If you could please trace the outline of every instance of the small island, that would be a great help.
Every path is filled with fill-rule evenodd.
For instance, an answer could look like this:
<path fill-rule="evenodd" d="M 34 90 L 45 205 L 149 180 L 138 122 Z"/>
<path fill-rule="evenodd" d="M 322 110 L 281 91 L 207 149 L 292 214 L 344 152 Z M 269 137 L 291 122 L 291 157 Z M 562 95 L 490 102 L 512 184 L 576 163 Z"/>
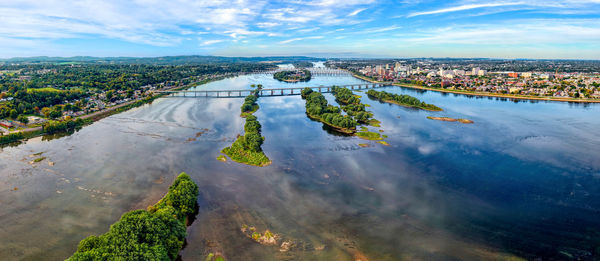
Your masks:
<path fill-rule="evenodd" d="M 458 122 L 466 124 L 470 124 L 475 123 L 471 120 L 465 119 L 456 119 L 448 117 L 435 117 L 429 116 L 426 118 L 433 120 L 443 121 L 452 122 Z"/>
<path fill-rule="evenodd" d="M 407 95 L 400 95 L 386 92 L 382 91 L 368 90 L 367 94 L 369 98 L 383 102 L 395 104 L 403 106 L 416 108 L 425 110 L 434 111 L 442 111 L 442 109 L 432 104 L 428 104 L 414 97 Z"/>
<path fill-rule="evenodd" d="M 335 86 L 332 89 L 332 93 L 336 99 L 337 102 L 342 105 L 342 110 L 355 119 L 358 123 L 363 124 L 379 127 L 380 121 L 373 118 L 373 114 L 365 109 L 366 105 L 361 103 L 360 96 L 356 95 L 349 89 Z"/>
<path fill-rule="evenodd" d="M 310 80 L 311 78 L 311 73 L 308 69 L 303 69 L 303 70 L 281 71 L 274 74 L 274 79 L 276 79 L 280 81 L 289 82 L 306 82 Z"/>
<path fill-rule="evenodd" d="M 261 126 L 256 117 L 257 116 L 251 115 L 255 112 L 254 108 L 259 108 L 255 101 L 258 97 L 258 91 L 253 91 L 246 99 L 244 105 L 242 105 L 242 117 L 246 117 L 246 122 L 244 128 L 245 134 L 242 136 L 240 135 L 233 144 L 229 147 L 224 148 L 221 152 L 230 157 L 233 161 L 244 164 L 262 167 L 270 165 L 272 162 L 264 153 L 261 147 L 264 141 L 264 137 L 261 136 Z M 226 158 L 222 157 L 217 157 L 218 160 L 222 161 L 226 161 Z M 244 107 L 253 108 L 249 111 L 245 111 Z"/>
<path fill-rule="evenodd" d="M 67 261 L 84 260 L 176 260 L 180 251 L 184 245 L 186 234 L 186 226 L 198 210 L 197 203 L 197 197 L 199 192 L 197 184 L 185 173 L 181 173 L 174 181 L 166 195 L 156 204 L 148 207 L 147 210 L 136 210 L 125 213 L 118 222 L 112 225 L 107 233 L 99 236 L 90 236 L 82 240 L 79 244 L 76 252 Z"/>
<path fill-rule="evenodd" d="M 306 100 L 306 113 L 309 118 L 323 123 L 338 132 L 345 134 L 353 135 L 356 131 L 357 121 L 348 115 L 342 115 L 340 107 L 330 105 L 322 94 L 318 92 L 314 92 L 311 88 L 306 88 L 301 91 L 302 98 Z"/>

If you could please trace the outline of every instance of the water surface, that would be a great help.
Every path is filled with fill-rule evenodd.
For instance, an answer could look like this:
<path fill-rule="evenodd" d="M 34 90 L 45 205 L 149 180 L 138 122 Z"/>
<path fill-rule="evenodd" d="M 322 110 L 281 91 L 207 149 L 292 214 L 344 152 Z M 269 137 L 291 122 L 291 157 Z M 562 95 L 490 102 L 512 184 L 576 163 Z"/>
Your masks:
<path fill-rule="evenodd" d="M 74 252 L 79 241 L 89 235 L 103 233 L 126 211 L 145 207 L 159 200 L 178 173 L 185 171 L 198 183 L 200 212 L 188 232 L 188 244 L 182 253 L 183 260 L 198 260 L 209 252 L 221 252 L 230 260 L 353 260 L 366 257 L 370 260 L 500 260 L 512 257 L 555 259 L 579 258 L 592 260 L 600 255 L 600 154 L 596 151 L 600 143 L 600 106 L 554 102 L 517 102 L 494 98 L 480 98 L 391 87 L 385 91 L 408 94 L 443 108 L 444 112 L 428 112 L 372 101 L 363 92 L 363 101 L 381 122 L 383 132 L 390 146 L 329 133 L 317 122 L 309 120 L 304 113 L 304 101 L 298 96 L 259 98 L 260 110 L 255 114 L 263 126 L 264 152 L 274 161 L 271 166 L 260 168 L 216 160 L 220 150 L 230 144 L 243 130 L 244 120 L 238 116 L 243 99 L 165 98 L 148 105 L 103 119 L 69 136 L 47 141 L 37 138 L 19 146 L 3 148 L 0 154 L 0 254 L 3 260 L 62 260 Z M 245 75 L 203 85 L 197 89 L 246 89 L 252 84 L 263 84 L 264 88 L 276 88 L 361 83 L 355 78 L 314 76 L 310 82 L 293 84 L 280 82 L 267 75 Z M 244 223 L 262 232 L 267 228 L 280 236 L 280 241 L 294 241 L 297 247 L 282 253 L 278 246 L 263 246 L 245 237 L 240 229 Z M 474 125 L 430 120 L 426 116 L 443 116 L 472 119 Z M 38 163 L 29 163 L 42 155 L 46 159 Z M 358 143 L 368 143 L 372 147 L 360 148 Z"/>

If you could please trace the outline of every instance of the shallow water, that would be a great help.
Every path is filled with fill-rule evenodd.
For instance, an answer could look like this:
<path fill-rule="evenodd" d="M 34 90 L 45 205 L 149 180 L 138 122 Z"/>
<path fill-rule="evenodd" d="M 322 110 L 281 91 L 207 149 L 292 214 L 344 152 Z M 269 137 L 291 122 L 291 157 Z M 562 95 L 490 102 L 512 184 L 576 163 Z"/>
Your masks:
<path fill-rule="evenodd" d="M 328 133 L 320 123 L 309 120 L 304 113 L 304 101 L 298 96 L 260 98 L 257 116 L 263 127 L 264 151 L 274 161 L 271 166 L 260 168 L 216 160 L 220 150 L 230 144 L 243 130 L 244 120 L 238 116 L 243 99 L 165 98 L 148 105 L 103 119 L 72 135 L 48 141 L 35 139 L 19 146 L 3 148 L 0 157 L 0 253 L 3 260 L 61 260 L 71 255 L 80 240 L 89 235 L 104 233 L 125 211 L 146 207 L 161 198 L 176 175 L 185 170 L 200 186 L 200 212 L 188 232 L 188 244 L 182 253 L 183 260 L 196 260 L 210 252 L 220 252 L 230 260 L 353 260 L 360 258 L 371 260 L 500 260 L 512 257 L 566 259 L 570 257 L 598 258 L 600 237 L 600 154 L 596 151 L 600 143 L 600 106 L 550 102 L 517 102 L 493 98 L 480 98 L 391 87 L 385 91 L 409 94 L 443 108 L 444 112 L 428 112 L 373 101 L 359 93 L 380 121 L 385 135 L 390 146 Z M 361 83 L 352 77 L 314 77 L 310 82 L 293 84 L 279 82 L 266 75 L 247 75 L 202 85 L 199 89 L 243 89 L 252 84 L 263 84 L 264 88 L 294 87 Z M 280 236 L 280 241 L 294 241 L 297 247 L 283 253 L 278 247 L 260 245 L 245 237 L 240 229 L 244 223 L 262 232 L 267 228 Z M 426 116 L 444 116 L 474 120 L 474 124 L 428 120 Z M 47 157 L 39 163 L 29 163 L 39 157 Z M 360 148 L 358 143 L 368 143 L 372 147 Z"/>

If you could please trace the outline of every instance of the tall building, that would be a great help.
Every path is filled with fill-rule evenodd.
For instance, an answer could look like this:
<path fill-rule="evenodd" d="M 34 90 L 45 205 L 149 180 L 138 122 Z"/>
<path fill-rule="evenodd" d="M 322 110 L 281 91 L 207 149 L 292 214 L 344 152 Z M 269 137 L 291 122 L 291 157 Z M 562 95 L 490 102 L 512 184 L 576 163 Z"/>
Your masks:
<path fill-rule="evenodd" d="M 475 67 L 477 68 L 473 68 L 472 71 L 471 75 L 479 75 L 480 69 L 479 67 Z"/>

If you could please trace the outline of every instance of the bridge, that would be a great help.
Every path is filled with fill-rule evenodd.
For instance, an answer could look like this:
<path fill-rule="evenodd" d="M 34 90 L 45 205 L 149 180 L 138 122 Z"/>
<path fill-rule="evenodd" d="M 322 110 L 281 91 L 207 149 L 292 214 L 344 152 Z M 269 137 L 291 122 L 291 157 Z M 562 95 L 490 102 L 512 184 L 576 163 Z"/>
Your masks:
<path fill-rule="evenodd" d="M 344 70 L 328 68 L 319 67 L 317 68 L 307 68 L 311 73 L 311 75 L 330 76 L 350 76 L 351 74 Z M 292 68 L 279 68 L 275 70 L 272 70 L 254 71 L 253 74 L 273 74 L 277 72 L 289 70 L 296 70 Z"/>
<path fill-rule="evenodd" d="M 245 97 L 251 94 L 254 89 L 246 89 L 244 90 L 196 90 L 174 91 L 156 91 L 156 93 L 163 94 L 167 97 L 171 97 L 202 98 L 202 97 L 209 98 L 236 98 Z M 263 89 L 259 90 L 259 96 L 263 97 L 276 96 L 283 96 L 300 95 L 302 89 L 307 88 L 307 87 L 298 87 L 294 88 L 285 88 Z M 368 84 L 362 84 L 342 85 L 336 86 L 339 87 L 346 88 L 352 90 L 358 90 L 388 87 L 391 85 L 383 83 L 370 83 Z M 319 86 L 317 87 L 308 87 L 314 91 L 324 93 L 329 93 L 334 86 Z"/>

